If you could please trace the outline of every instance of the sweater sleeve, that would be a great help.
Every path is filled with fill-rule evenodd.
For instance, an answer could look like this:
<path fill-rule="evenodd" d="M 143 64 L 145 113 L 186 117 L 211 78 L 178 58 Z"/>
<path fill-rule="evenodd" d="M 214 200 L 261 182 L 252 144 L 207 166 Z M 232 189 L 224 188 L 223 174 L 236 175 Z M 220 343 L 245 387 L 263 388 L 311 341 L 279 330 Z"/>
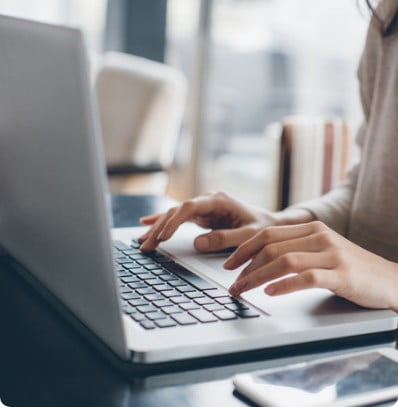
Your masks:
<path fill-rule="evenodd" d="M 299 208 L 308 210 L 319 220 L 323 222 L 340 234 L 347 236 L 348 228 L 352 204 L 357 183 L 360 162 L 352 167 L 348 174 L 347 181 L 332 190 L 319 198 L 309 201 L 297 204 L 287 209 Z M 366 130 L 366 126 L 362 124 L 357 133 L 356 141 L 360 148 L 362 147 Z"/>

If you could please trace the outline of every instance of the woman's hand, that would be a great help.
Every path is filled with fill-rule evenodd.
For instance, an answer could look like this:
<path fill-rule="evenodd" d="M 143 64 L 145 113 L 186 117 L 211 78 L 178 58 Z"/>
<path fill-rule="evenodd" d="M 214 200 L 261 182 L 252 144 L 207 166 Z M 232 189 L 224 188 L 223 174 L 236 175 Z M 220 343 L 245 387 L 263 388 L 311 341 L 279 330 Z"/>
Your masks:
<path fill-rule="evenodd" d="M 279 295 L 314 287 L 329 289 L 336 294 L 362 306 L 373 308 L 392 308 L 398 311 L 398 265 L 380 257 L 356 245 L 330 229 L 321 222 L 316 221 L 305 224 L 292 226 L 270 227 L 263 230 L 239 247 L 227 260 L 223 266 L 227 269 L 234 269 L 251 260 L 230 289 L 230 293 L 235 296 L 265 283 L 272 282 L 266 286 L 265 292 L 270 295 Z"/>
<path fill-rule="evenodd" d="M 193 222 L 204 228 L 213 230 L 209 233 L 204 234 L 195 239 L 195 246 L 197 250 L 206 252 L 220 250 L 231 247 L 236 247 L 253 236 L 263 228 L 272 225 L 282 224 L 286 222 L 311 220 L 311 216 L 308 212 L 301 210 L 297 212 L 292 211 L 287 215 L 281 216 L 259 208 L 249 205 L 237 200 L 222 192 L 204 195 L 187 201 L 163 214 L 157 214 L 141 218 L 141 223 L 152 227 L 139 240 L 142 252 L 154 250 L 161 241 L 168 240 L 175 232 L 182 223 L 189 221 Z"/>

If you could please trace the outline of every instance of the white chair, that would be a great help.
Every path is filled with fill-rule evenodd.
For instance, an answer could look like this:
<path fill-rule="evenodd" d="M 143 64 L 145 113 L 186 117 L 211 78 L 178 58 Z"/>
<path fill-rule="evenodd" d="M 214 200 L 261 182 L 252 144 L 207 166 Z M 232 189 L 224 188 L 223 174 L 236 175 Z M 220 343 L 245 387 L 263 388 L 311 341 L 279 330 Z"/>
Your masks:
<path fill-rule="evenodd" d="M 108 173 L 114 181 L 111 185 L 112 192 L 125 193 L 164 193 L 167 185 L 167 171 L 173 161 L 184 110 L 186 95 L 186 80 L 179 71 L 169 66 L 131 55 L 113 52 L 104 54 L 99 66 L 95 82 Z"/>

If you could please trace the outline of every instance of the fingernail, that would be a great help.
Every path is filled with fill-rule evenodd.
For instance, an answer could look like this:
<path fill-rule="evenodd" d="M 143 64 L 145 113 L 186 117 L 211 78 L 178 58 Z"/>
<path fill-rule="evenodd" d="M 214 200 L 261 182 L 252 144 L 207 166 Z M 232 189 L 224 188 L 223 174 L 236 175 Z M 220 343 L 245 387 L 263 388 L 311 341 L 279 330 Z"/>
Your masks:
<path fill-rule="evenodd" d="M 272 295 L 276 293 L 276 290 L 274 286 L 272 285 L 270 285 L 265 288 L 265 292 L 269 295 Z"/>
<path fill-rule="evenodd" d="M 230 295 L 236 296 L 240 294 L 246 287 L 248 283 L 247 280 L 248 279 L 242 279 L 244 280 L 237 281 L 230 287 L 229 292 L 232 294 Z"/>
<path fill-rule="evenodd" d="M 195 245 L 197 249 L 202 251 L 208 249 L 209 247 L 209 239 L 205 237 L 200 237 L 196 240 Z"/>

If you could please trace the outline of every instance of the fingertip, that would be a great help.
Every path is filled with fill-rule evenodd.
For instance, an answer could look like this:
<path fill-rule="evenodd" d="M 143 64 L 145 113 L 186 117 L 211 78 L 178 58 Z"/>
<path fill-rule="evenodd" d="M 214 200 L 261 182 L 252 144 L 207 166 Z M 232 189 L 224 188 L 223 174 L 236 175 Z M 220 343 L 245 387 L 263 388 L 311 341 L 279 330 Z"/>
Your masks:
<path fill-rule="evenodd" d="M 204 236 L 199 236 L 201 237 L 196 238 L 194 244 L 196 249 L 200 251 L 208 251 L 210 247 L 210 243 L 208 238 Z"/>
<path fill-rule="evenodd" d="M 223 265 L 224 269 L 229 270 L 233 270 L 234 268 L 234 260 L 232 256 L 231 256 L 227 258 Z"/>
<path fill-rule="evenodd" d="M 277 294 L 277 290 L 275 286 L 276 285 L 270 284 L 272 285 L 269 285 L 264 288 L 264 292 L 269 295 L 272 296 Z"/>

